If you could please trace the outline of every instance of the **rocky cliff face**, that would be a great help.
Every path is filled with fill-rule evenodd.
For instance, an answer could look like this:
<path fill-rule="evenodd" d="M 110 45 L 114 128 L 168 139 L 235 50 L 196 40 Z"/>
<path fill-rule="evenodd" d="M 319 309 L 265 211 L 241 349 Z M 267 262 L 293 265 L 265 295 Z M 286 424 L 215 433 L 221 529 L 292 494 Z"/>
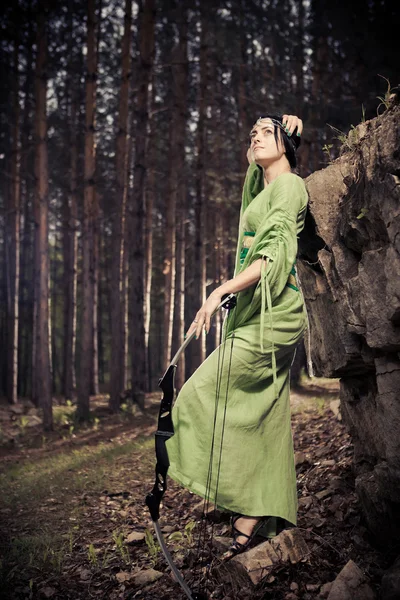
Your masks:
<path fill-rule="evenodd" d="M 356 488 L 369 527 L 380 543 L 398 542 L 400 535 L 400 106 L 395 98 L 390 107 L 380 117 L 361 124 L 350 133 L 343 155 L 326 168 L 311 175 L 306 182 L 310 195 L 309 212 L 305 228 L 299 240 L 300 255 L 298 273 L 308 312 L 310 331 L 309 350 L 315 376 L 341 377 L 341 410 L 354 441 L 354 466 L 356 477 Z"/>

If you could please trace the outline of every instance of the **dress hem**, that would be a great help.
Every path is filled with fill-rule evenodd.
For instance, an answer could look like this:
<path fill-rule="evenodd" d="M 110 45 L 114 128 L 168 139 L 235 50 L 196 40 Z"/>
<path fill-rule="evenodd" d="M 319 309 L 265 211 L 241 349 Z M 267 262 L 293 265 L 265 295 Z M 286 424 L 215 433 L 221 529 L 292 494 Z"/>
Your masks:
<path fill-rule="evenodd" d="M 289 518 L 285 514 L 278 511 L 271 512 L 263 510 L 259 511 L 249 510 L 242 511 L 244 509 L 236 505 L 232 506 L 227 506 L 219 502 L 215 505 L 217 509 L 223 509 L 232 512 L 243 514 L 250 517 L 262 517 L 266 516 L 279 518 L 283 519 L 287 522 L 289 527 L 297 527 L 297 519 L 293 520 Z M 180 474 L 179 475 L 171 469 L 169 469 L 168 474 L 174 481 L 180 484 L 191 492 L 205 499 L 207 498 L 206 492 L 203 486 L 186 478 L 186 477 Z M 211 502 L 210 498 L 207 499 Z"/>

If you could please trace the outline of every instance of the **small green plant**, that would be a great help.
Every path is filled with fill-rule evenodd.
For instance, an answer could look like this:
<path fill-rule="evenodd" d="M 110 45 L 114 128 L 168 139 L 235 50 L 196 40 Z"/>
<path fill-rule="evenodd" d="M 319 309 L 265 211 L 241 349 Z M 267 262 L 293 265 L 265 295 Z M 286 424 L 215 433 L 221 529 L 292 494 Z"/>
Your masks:
<path fill-rule="evenodd" d="M 196 526 L 196 522 L 194 521 L 189 521 L 185 526 L 184 531 L 184 535 L 187 540 L 187 541 L 190 546 L 193 542 L 193 530 Z"/>
<path fill-rule="evenodd" d="M 377 108 L 377 114 L 379 117 L 379 110 L 382 105 L 384 106 L 386 111 L 390 106 L 390 105 L 394 91 L 395 90 L 399 89 L 399 86 L 392 88 L 389 80 L 385 77 L 379 74 L 377 75 L 381 77 L 387 82 L 387 89 L 384 97 L 380 96 L 377 96 L 377 99 L 381 101 Z"/>
<path fill-rule="evenodd" d="M 88 559 L 92 566 L 97 567 L 98 563 L 97 555 L 93 544 L 91 543 L 90 542 L 88 549 Z"/>
<path fill-rule="evenodd" d="M 185 526 L 183 534 L 179 531 L 173 532 L 167 537 L 170 542 L 181 544 L 179 543 L 184 543 L 190 546 L 193 542 L 193 530 L 196 525 L 196 521 L 189 521 Z M 180 549 L 183 546 L 179 546 Z"/>
<path fill-rule="evenodd" d="M 109 562 L 110 556 L 109 558 L 108 552 L 108 548 L 106 548 L 103 555 L 101 567 L 103 569 L 107 567 Z"/>
<path fill-rule="evenodd" d="M 340 150 L 343 151 L 349 150 L 353 150 L 355 146 L 358 141 L 358 133 L 355 127 L 351 124 L 351 130 L 347 136 L 344 132 L 329 124 L 327 125 L 337 134 L 336 137 L 340 142 L 341 146 Z"/>
<path fill-rule="evenodd" d="M 23 414 L 17 422 L 19 429 L 20 427 L 21 433 L 23 436 L 29 423 L 29 417 Z"/>
<path fill-rule="evenodd" d="M 366 114 L 364 105 L 362 103 L 362 117 L 361 122 L 363 122 L 363 124 L 366 120 Z"/>
<path fill-rule="evenodd" d="M 361 210 L 360 214 L 355 218 L 360 219 L 364 217 L 369 211 L 369 209 L 364 207 L 362 207 Z"/>
<path fill-rule="evenodd" d="M 121 555 L 122 560 L 127 564 L 129 564 L 130 560 L 129 551 L 124 540 L 124 536 L 122 532 L 118 533 L 119 532 L 115 531 L 113 533 L 113 539 L 116 545 L 117 549 L 117 550 Z"/>
<path fill-rule="evenodd" d="M 159 552 L 161 551 L 159 544 L 155 542 L 152 534 L 149 529 L 145 529 L 145 540 L 148 550 L 148 555 L 153 565 L 154 566 L 157 561 Z"/>
<path fill-rule="evenodd" d="M 66 402 L 66 406 L 68 407 L 72 407 L 73 405 L 72 401 L 69 399 L 67 399 Z"/>
<path fill-rule="evenodd" d="M 325 144 L 322 149 L 324 153 L 326 153 L 328 158 L 330 162 L 334 159 L 333 158 L 331 155 L 331 149 L 333 148 L 333 144 Z"/>

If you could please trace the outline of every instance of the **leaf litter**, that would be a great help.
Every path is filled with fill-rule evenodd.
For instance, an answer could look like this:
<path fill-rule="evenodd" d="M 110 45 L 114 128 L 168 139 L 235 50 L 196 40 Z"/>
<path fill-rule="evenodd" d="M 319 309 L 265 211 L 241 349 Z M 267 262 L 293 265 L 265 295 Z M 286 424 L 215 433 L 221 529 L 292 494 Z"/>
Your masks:
<path fill-rule="evenodd" d="M 92 398 L 92 405 L 99 415 L 95 429 L 85 428 L 66 438 L 62 428 L 58 428 L 40 445 L 40 428 L 31 427 L 14 443 L 2 447 L 3 466 L 0 475 L 5 491 L 0 506 L 1 526 L 1 583 L 4 599 L 51 598 L 65 600 L 103 599 L 178 600 L 186 597 L 173 579 L 157 542 L 144 500 L 153 485 L 155 460 L 153 441 L 159 398 L 158 393 L 147 396 L 147 411 L 134 410 L 121 416 L 108 414 L 105 397 Z M 351 441 L 335 404 L 331 408 L 328 402 L 338 398 L 338 390 L 330 382 L 313 390 L 310 385 L 291 392 L 293 433 L 299 498 L 298 528 L 311 551 L 307 560 L 294 565 L 285 563 L 277 566 L 255 587 L 243 585 L 233 578 L 229 581 L 218 576 L 218 550 L 214 546 L 212 557 L 205 558 L 210 568 L 195 564 L 200 526 L 206 524 L 208 536 L 229 536 L 228 516 L 218 511 L 211 512 L 206 522 L 201 517 L 203 501 L 170 480 L 161 511 L 160 523 L 169 548 L 177 565 L 191 585 L 195 572 L 210 598 L 224 600 L 246 599 L 309 600 L 326 597 L 326 584 L 333 581 L 349 560 L 353 560 L 369 578 L 372 587 L 377 593 L 382 575 L 392 558 L 375 549 L 366 529 L 355 492 Z M 60 474 L 48 469 L 47 477 L 35 491 L 35 466 L 57 464 L 61 458 L 71 465 Z M 25 489 L 27 472 L 31 478 L 31 488 Z"/>

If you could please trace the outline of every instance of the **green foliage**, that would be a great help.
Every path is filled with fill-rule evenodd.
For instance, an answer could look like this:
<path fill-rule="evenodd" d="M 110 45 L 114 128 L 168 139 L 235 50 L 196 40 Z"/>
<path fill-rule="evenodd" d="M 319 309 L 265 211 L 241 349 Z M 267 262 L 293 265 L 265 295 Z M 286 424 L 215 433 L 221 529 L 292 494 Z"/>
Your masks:
<path fill-rule="evenodd" d="M 377 96 L 377 99 L 381 101 L 377 108 L 377 114 L 379 117 L 379 110 L 382 105 L 386 111 L 389 108 L 394 90 L 398 90 L 400 86 L 396 86 L 392 88 L 389 79 L 379 74 L 378 74 L 380 78 L 381 76 L 387 83 L 387 89 L 385 93 L 384 97 L 380 96 Z"/>
<path fill-rule="evenodd" d="M 92 566 L 93 566 L 97 567 L 98 563 L 97 555 L 93 544 L 91 543 L 90 542 L 88 549 L 88 559 Z"/>
<path fill-rule="evenodd" d="M 194 521 L 189 521 L 185 526 L 184 532 L 185 538 L 186 538 L 189 545 L 193 544 L 193 530 L 196 526 L 196 522 Z"/>
<path fill-rule="evenodd" d="M 29 417 L 25 415 L 23 415 L 18 419 L 17 424 L 21 431 L 21 435 L 24 435 L 27 427 L 29 423 Z"/>
<path fill-rule="evenodd" d="M 362 207 L 361 210 L 360 214 L 355 218 L 360 219 L 364 217 L 369 211 L 369 209 L 364 207 Z"/>
<path fill-rule="evenodd" d="M 116 545 L 117 550 L 120 554 L 122 559 L 126 564 L 130 564 L 130 558 L 129 551 L 124 539 L 124 535 L 121 531 L 119 533 L 115 530 L 112 535 L 113 535 L 113 539 Z"/>
<path fill-rule="evenodd" d="M 149 529 L 146 528 L 145 533 L 145 541 L 148 549 L 148 553 L 147 554 L 149 557 L 153 566 L 157 563 L 158 556 L 161 551 L 161 549 L 159 545 L 154 539 L 152 534 Z"/>
<path fill-rule="evenodd" d="M 359 140 L 358 132 L 355 126 L 351 124 L 351 128 L 348 134 L 345 133 L 333 126 L 329 124 L 327 125 L 337 134 L 335 138 L 340 141 L 341 145 L 340 152 L 344 152 L 354 150 L 355 147 Z"/>
<path fill-rule="evenodd" d="M 323 152 L 325 152 L 326 153 L 330 163 L 333 159 L 331 155 L 331 149 L 333 148 L 333 144 L 325 144 L 323 147 Z"/>

